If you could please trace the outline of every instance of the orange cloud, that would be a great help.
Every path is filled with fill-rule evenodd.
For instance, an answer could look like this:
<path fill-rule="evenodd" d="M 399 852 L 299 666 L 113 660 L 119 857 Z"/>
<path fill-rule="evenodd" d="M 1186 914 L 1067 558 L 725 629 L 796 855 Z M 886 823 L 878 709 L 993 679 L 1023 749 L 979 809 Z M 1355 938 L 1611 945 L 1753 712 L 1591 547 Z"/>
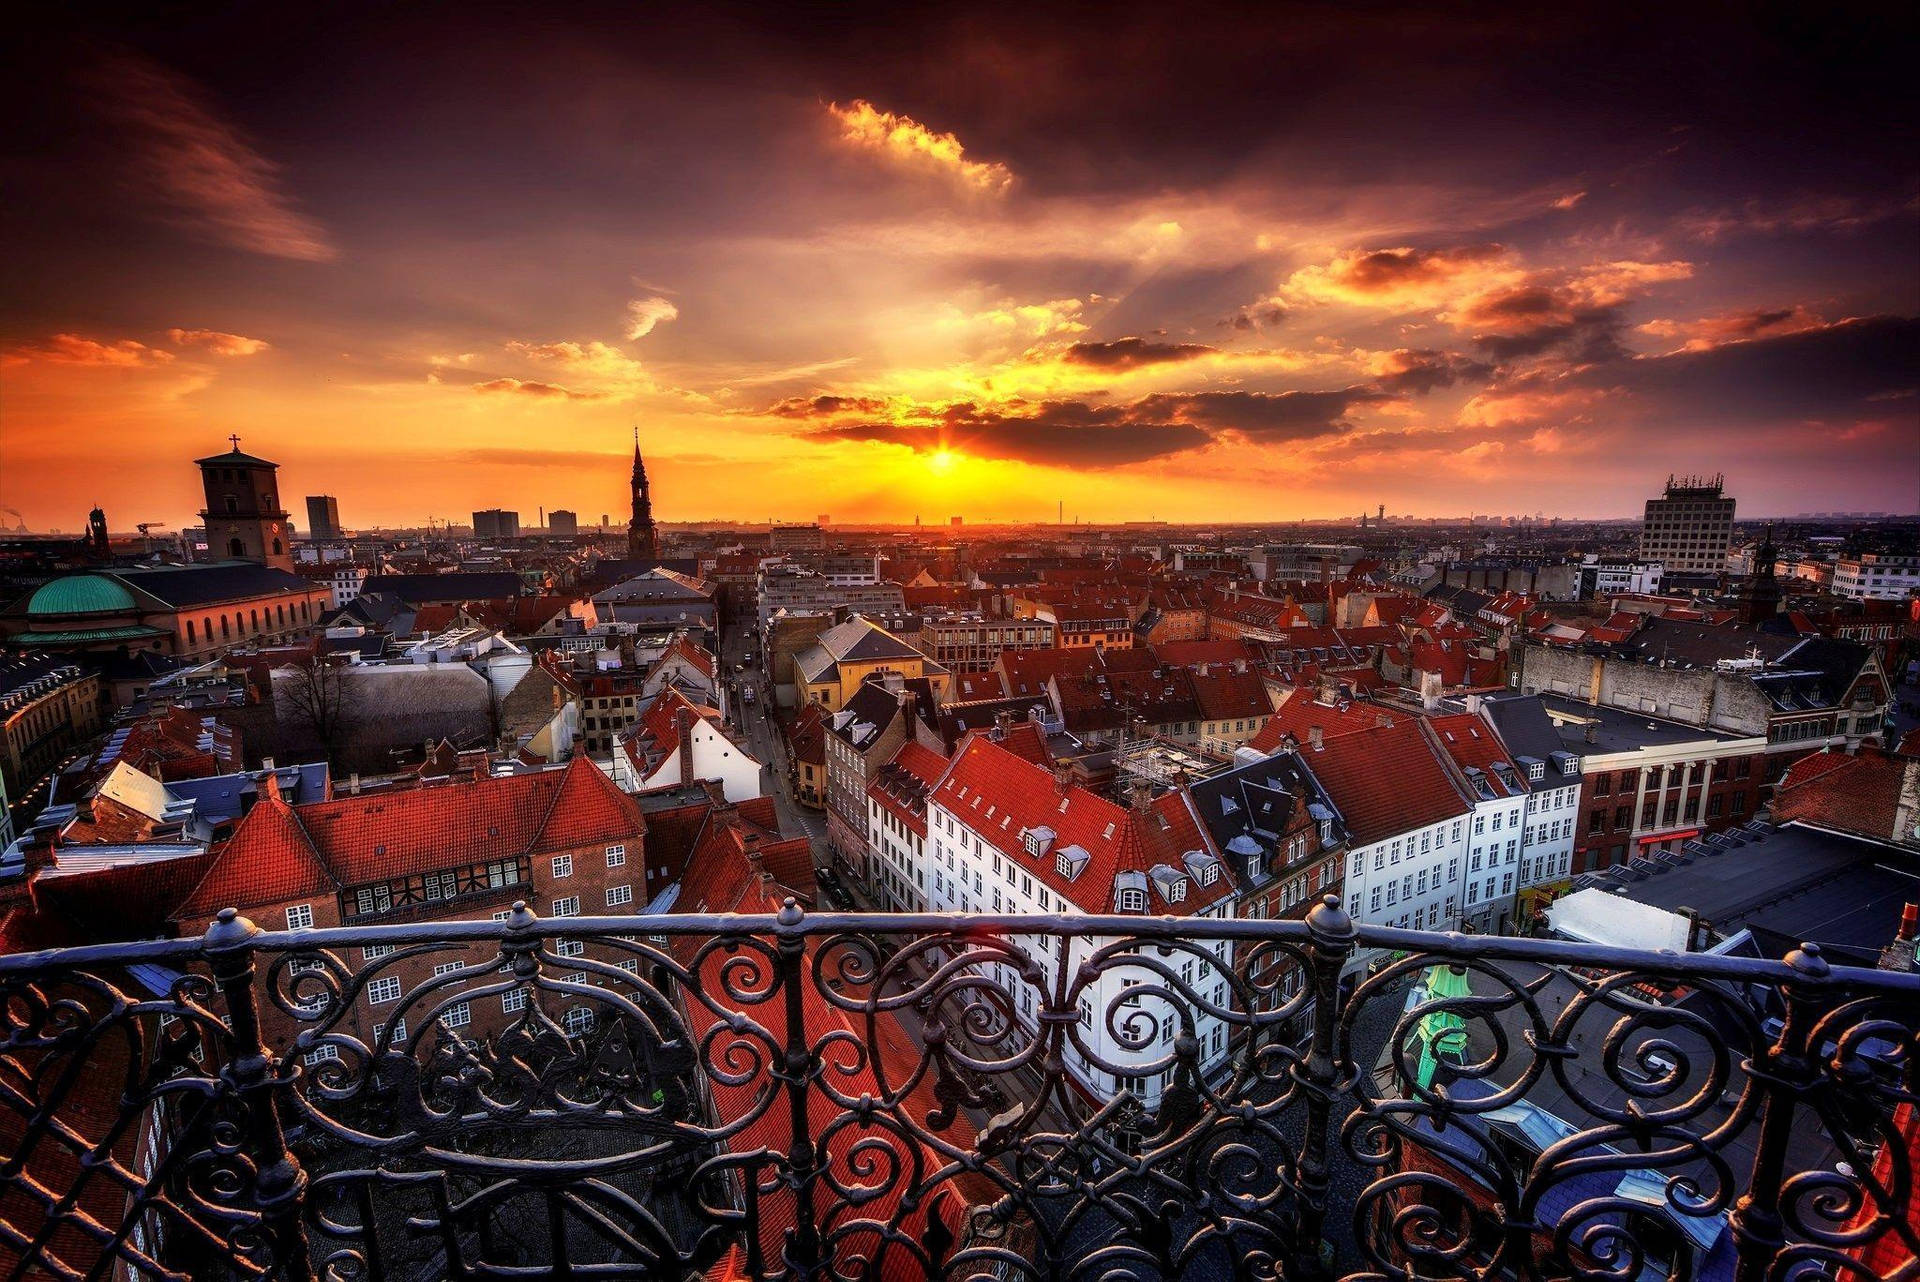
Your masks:
<path fill-rule="evenodd" d="M 604 399 L 604 395 L 596 392 L 577 391 L 552 383 L 525 380 L 509 377 L 503 377 L 475 384 L 474 391 L 484 394 L 513 394 L 539 399 L 555 399 L 587 401 Z"/>
<path fill-rule="evenodd" d="M 268 350 L 271 346 L 267 341 L 224 332 L 201 329 L 172 328 L 167 331 L 170 340 L 178 346 L 202 346 L 212 355 L 224 357 L 250 356 Z"/>
<path fill-rule="evenodd" d="M 173 354 L 129 339 L 110 343 L 103 343 L 70 333 L 59 333 L 39 344 L 24 344 L 8 351 L 4 358 L 6 365 L 33 364 L 134 368 L 165 364 L 174 360 Z"/>
<path fill-rule="evenodd" d="M 1655 320 L 1639 325 L 1639 331 L 1658 338 L 1684 340 L 1678 351 L 1702 351 L 1727 343 L 1800 332 L 1821 327 L 1824 323 L 1820 317 L 1799 305 L 1773 309 L 1751 309 L 1702 317 L 1691 321 Z"/>
<path fill-rule="evenodd" d="M 338 254 L 322 226 L 297 210 L 279 187 L 279 167 L 256 151 L 238 131 L 206 105 L 191 82 L 156 64 L 130 55 L 104 66 L 95 81 L 105 108 L 135 139 L 138 190 L 161 199 L 180 221 L 235 247 L 272 256 L 315 262 L 333 260 Z"/>
<path fill-rule="evenodd" d="M 1280 296 L 1287 301 L 1314 303 L 1333 302 L 1411 310 L 1444 305 L 1465 286 L 1503 268 L 1507 251 L 1499 244 L 1478 244 L 1429 250 L 1404 247 L 1346 251 L 1329 262 L 1296 270 L 1282 287 Z"/>
<path fill-rule="evenodd" d="M 1000 163 L 967 160 L 963 145 L 953 133 L 937 133 L 906 116 L 879 110 L 866 100 L 855 100 L 850 105 L 829 104 L 827 110 L 841 127 L 841 139 L 854 146 L 882 154 L 897 163 L 950 176 L 974 191 L 992 195 L 1004 194 L 1012 185 L 1013 173 Z"/>

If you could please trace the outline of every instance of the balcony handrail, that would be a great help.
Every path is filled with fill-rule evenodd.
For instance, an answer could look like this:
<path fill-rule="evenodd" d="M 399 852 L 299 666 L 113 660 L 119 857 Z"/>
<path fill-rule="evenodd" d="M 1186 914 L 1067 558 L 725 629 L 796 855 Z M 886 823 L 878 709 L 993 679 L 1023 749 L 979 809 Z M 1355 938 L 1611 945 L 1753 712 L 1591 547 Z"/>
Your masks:
<path fill-rule="evenodd" d="M 1306 920 L 1196 918 L 1166 915 L 813 912 L 802 910 L 798 922 L 783 922 L 778 914 L 703 914 L 538 916 L 519 926 L 506 919 L 347 925 L 296 930 L 255 929 L 249 945 L 259 951 L 280 952 L 390 944 L 498 942 L 516 936 L 575 938 L 633 935 L 680 937 L 870 934 L 885 936 L 956 935 L 1163 939 L 1306 944 L 1315 936 Z M 1815 973 L 1784 960 L 1720 953 L 1641 949 L 1559 939 L 1425 931 L 1355 923 L 1352 938 L 1356 948 L 1439 957 L 1626 970 L 1678 979 L 1718 979 L 1777 985 L 1788 981 L 1920 993 L 1920 973 L 1826 964 Z M 0 956 L 0 974 L 35 971 L 50 967 L 188 959 L 205 954 L 208 942 L 199 934 L 170 939 L 60 947 Z"/>
<path fill-rule="evenodd" d="M 1302 921 L 1144 915 L 803 912 L 540 917 L 522 901 L 505 918 L 266 930 L 227 908 L 203 932 L 181 938 L 66 947 L 0 957 L 0 1272 L 147 1277 L 411 1277 L 628 1276 L 726 1271 L 756 1278 L 906 1277 L 1324 1276 L 1326 1252 L 1360 1266 L 1353 1278 L 1578 1276 L 1612 1279 L 1701 1266 L 1653 1258 L 1705 1233 L 1737 1282 L 1870 1273 L 1904 1250 L 1920 1258 L 1920 973 L 1833 964 L 1811 943 L 1776 959 L 1359 925 L 1328 895 Z M 70 1105 L 92 1072 L 119 1102 Z M 83 1195 L 103 1185 L 126 1209 L 100 1213 Z M 468 1030 L 472 1003 L 504 1025 Z M 1831 1151 L 1804 1158 L 1815 1130 Z"/>

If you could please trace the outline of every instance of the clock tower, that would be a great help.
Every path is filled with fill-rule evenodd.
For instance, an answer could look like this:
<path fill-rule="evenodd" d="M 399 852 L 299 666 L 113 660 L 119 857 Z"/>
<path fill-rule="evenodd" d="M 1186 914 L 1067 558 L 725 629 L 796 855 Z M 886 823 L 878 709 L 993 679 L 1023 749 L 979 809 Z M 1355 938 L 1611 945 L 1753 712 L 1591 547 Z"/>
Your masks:
<path fill-rule="evenodd" d="M 202 472 L 206 506 L 200 514 L 205 523 L 210 558 L 215 560 L 244 559 L 282 570 L 292 571 L 291 536 L 287 513 L 279 501 L 275 463 L 240 451 L 238 436 L 231 436 L 231 451 L 195 460 Z"/>

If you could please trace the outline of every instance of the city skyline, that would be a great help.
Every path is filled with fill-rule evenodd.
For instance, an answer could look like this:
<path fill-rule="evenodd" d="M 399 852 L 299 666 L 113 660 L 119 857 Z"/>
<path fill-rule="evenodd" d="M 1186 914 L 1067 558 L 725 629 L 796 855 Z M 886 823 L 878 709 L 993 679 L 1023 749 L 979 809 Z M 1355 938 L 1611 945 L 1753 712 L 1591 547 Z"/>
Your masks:
<path fill-rule="evenodd" d="M 38 15 L 5 91 L 49 126 L 5 151 L 1 222 L 17 252 L 0 292 L 0 502 L 36 529 L 79 529 L 96 501 L 117 525 L 194 523 L 197 458 L 233 432 L 280 464 L 288 495 L 339 495 L 348 527 L 409 527 L 491 506 L 620 514 L 635 423 L 665 524 L 695 520 L 1050 521 L 1236 522 L 1509 511 L 1630 520 L 1669 472 L 1725 471 L 1742 519 L 1814 511 L 1914 511 L 1920 490 L 1920 265 L 1913 250 L 1920 203 L 1899 60 L 1912 18 L 1855 11 L 1819 21 L 1695 8 L 1664 15 L 1661 46 L 1635 51 L 1632 16 L 1576 9 L 1541 18 L 1297 9 L 1260 21 L 1129 11 L 1100 39 L 1046 19 L 978 10 L 907 30 L 846 10 L 829 19 L 570 12 L 568 19 L 466 18 L 426 6 L 267 15 L 222 10 L 151 20 Z"/>

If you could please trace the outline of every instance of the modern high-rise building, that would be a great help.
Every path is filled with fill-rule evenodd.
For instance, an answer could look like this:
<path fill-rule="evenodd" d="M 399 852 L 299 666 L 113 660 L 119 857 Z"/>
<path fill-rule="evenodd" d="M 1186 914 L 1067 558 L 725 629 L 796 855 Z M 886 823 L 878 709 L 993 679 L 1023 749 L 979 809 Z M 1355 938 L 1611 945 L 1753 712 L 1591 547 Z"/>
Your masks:
<path fill-rule="evenodd" d="M 499 509 L 490 509 L 473 512 L 473 525 L 475 538 L 514 538 L 519 536 L 520 528 L 518 512 Z"/>
<path fill-rule="evenodd" d="M 1670 478 L 1663 496 L 1646 501 L 1639 559 L 1661 564 L 1668 579 L 1677 574 L 1718 574 L 1723 572 L 1729 551 L 1736 500 L 1723 494 L 1723 476 Z"/>
<path fill-rule="evenodd" d="M 316 540 L 339 539 L 342 535 L 337 499 L 329 495 L 316 496 L 307 496 L 306 504 L 309 520 L 309 538 Z"/>
<path fill-rule="evenodd" d="M 577 515 L 573 510 L 555 509 L 548 515 L 547 531 L 550 536 L 571 538 L 578 535 L 578 524 Z"/>
<path fill-rule="evenodd" d="M 199 514 L 205 519 L 208 549 L 213 558 L 248 560 L 291 572 L 292 568 L 288 514 L 278 501 L 276 463 L 239 451 L 237 435 L 229 438 L 233 447 L 229 452 L 196 460 L 202 471 L 206 508 Z"/>

